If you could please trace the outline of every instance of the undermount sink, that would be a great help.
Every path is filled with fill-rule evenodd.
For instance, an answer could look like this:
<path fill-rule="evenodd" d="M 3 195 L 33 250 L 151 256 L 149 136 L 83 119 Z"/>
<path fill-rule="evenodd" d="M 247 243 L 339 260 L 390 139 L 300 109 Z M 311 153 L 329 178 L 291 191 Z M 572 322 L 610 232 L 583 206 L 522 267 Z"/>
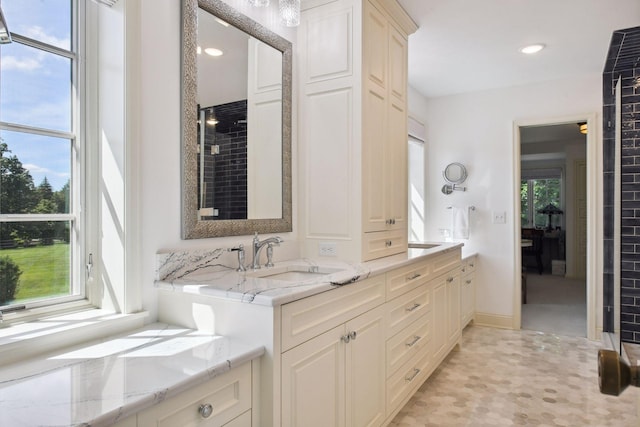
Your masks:
<path fill-rule="evenodd" d="M 246 275 L 252 277 L 295 282 L 301 282 L 319 278 L 337 272 L 343 271 L 343 269 L 337 268 L 316 266 L 304 265 L 289 265 L 287 266 L 277 267 L 247 272 Z"/>

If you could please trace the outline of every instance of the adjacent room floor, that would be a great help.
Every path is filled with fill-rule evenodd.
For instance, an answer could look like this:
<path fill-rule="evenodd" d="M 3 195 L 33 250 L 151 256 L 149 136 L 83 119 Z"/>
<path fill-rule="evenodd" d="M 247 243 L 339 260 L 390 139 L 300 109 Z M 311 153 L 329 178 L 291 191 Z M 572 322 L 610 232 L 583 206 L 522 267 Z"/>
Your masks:
<path fill-rule="evenodd" d="M 586 324 L 587 313 L 586 308 L 586 281 L 582 279 L 573 279 L 547 274 L 542 275 L 527 273 L 527 304 L 522 304 L 521 319 L 521 328 L 523 329 L 553 333 L 558 335 L 587 337 Z"/>
<path fill-rule="evenodd" d="M 581 337 L 570 337 L 525 330 L 517 331 L 471 326 L 464 329 L 462 343 L 459 351 L 454 350 L 411 399 L 392 422 L 390 426 L 486 426 L 519 425 L 542 426 L 640 426 L 639 408 L 640 388 L 629 387 L 618 397 L 602 395 L 598 388 L 597 355 L 600 344 Z"/>

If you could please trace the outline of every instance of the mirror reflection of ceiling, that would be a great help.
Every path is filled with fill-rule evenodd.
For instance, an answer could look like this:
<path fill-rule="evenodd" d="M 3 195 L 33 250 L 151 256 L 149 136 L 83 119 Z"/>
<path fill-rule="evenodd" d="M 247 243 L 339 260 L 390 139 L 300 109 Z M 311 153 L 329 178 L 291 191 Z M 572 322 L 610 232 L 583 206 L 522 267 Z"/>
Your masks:
<path fill-rule="evenodd" d="M 636 0 L 484 0 L 480 1 L 460 0 L 400 0 L 398 1 L 420 27 L 409 39 L 409 84 L 426 97 L 431 97 L 529 84 L 585 75 L 602 73 L 613 31 L 638 26 L 640 14 L 640 1 Z M 525 56 L 517 52 L 519 48 L 534 43 L 545 43 L 548 47 L 535 56 Z"/>
<path fill-rule="evenodd" d="M 243 32 L 230 25 L 224 26 L 218 18 L 199 8 L 198 13 L 198 44 L 201 48 L 201 52 L 197 57 L 198 65 L 198 97 L 197 102 L 202 108 L 247 99 L 248 42 L 249 36 Z M 206 48 L 213 48 L 223 50 L 223 55 L 214 57 L 205 53 Z"/>

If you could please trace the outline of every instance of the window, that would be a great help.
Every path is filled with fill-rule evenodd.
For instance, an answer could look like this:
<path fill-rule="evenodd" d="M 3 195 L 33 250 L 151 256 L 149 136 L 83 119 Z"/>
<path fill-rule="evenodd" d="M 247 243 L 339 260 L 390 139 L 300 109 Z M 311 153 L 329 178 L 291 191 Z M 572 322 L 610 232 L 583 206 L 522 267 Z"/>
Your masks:
<path fill-rule="evenodd" d="M 424 227 L 424 153 L 424 142 L 409 136 L 409 197 L 409 241 L 414 241 L 419 242 L 425 240 Z"/>
<path fill-rule="evenodd" d="M 79 259 L 82 252 L 82 230 L 80 189 L 83 151 L 82 128 L 83 87 L 79 83 L 84 72 L 79 60 L 79 42 L 83 36 L 78 24 L 84 2 L 73 0 L 2 0 L 1 4 L 13 42 L 0 47 L 0 310 L 35 307 L 85 298 Z"/>
<path fill-rule="evenodd" d="M 525 228 L 544 228 L 548 226 L 549 216 L 550 215 L 538 212 L 551 203 L 556 207 L 561 208 L 561 204 L 562 172 L 560 168 L 554 168 L 552 169 L 523 169 L 521 183 L 521 225 Z M 561 224 L 552 223 L 553 228 Z"/>

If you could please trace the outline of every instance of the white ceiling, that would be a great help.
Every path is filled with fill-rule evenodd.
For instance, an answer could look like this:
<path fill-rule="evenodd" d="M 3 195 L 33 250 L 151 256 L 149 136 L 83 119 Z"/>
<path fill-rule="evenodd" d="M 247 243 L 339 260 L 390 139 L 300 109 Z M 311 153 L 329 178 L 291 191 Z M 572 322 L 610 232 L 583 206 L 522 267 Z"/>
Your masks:
<path fill-rule="evenodd" d="M 577 75 L 602 72 L 612 32 L 619 29 L 640 26 L 640 0 L 398 0 L 419 26 L 418 31 L 409 37 L 409 84 L 427 97 L 433 97 L 561 79 Z M 524 56 L 517 49 L 530 43 L 544 43 L 548 47 L 535 56 Z"/>

